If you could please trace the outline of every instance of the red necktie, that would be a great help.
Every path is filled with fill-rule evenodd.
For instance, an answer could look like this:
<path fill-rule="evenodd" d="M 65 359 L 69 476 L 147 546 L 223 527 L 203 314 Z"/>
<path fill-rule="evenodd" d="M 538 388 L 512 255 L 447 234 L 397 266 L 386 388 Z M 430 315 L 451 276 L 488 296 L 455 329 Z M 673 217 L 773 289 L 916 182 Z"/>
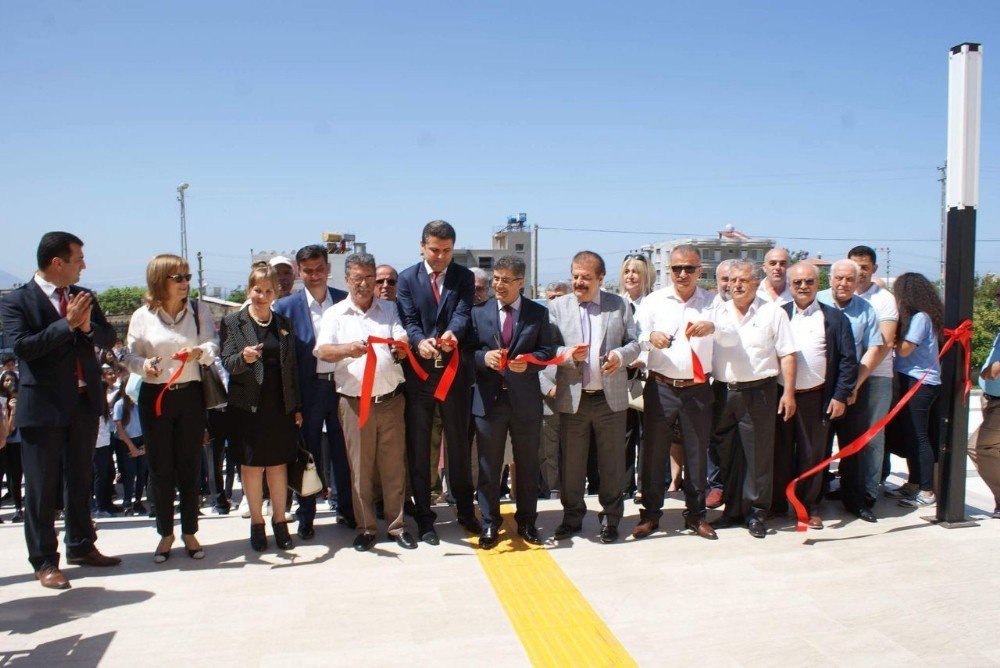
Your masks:
<path fill-rule="evenodd" d="M 438 272 L 432 272 L 431 277 L 431 282 L 432 292 L 436 303 L 439 304 L 440 302 L 440 292 L 437 283 L 437 277 L 441 274 Z"/>
<path fill-rule="evenodd" d="M 67 289 L 63 287 L 61 288 L 56 288 L 55 292 L 58 296 L 59 300 L 59 315 L 66 318 L 68 307 Z M 76 361 L 76 371 L 78 386 L 84 378 L 81 360 L 77 356 Z"/>
<path fill-rule="evenodd" d="M 504 305 L 502 309 L 506 316 L 501 329 L 501 336 L 503 347 L 508 348 L 511 342 L 513 331 L 513 308 L 509 305 Z"/>

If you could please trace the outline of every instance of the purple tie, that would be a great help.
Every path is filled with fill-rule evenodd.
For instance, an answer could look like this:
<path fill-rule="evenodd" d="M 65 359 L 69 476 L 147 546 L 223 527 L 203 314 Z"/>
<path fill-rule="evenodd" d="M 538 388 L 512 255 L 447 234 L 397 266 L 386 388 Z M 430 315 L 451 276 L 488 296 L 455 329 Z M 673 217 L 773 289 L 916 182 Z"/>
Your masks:
<path fill-rule="evenodd" d="M 505 314 L 505 318 L 501 330 L 501 334 L 502 344 L 504 348 L 509 348 L 511 342 L 513 331 L 513 308 L 509 305 L 503 305 L 502 310 Z"/>
<path fill-rule="evenodd" d="M 590 313 L 593 302 L 581 302 L 580 306 L 582 307 L 581 323 L 582 343 L 587 344 L 591 344 L 591 326 Z M 588 352 L 588 357 L 583 363 L 582 371 L 583 381 L 583 387 L 587 387 L 590 383 L 591 379 L 591 371 Z"/>

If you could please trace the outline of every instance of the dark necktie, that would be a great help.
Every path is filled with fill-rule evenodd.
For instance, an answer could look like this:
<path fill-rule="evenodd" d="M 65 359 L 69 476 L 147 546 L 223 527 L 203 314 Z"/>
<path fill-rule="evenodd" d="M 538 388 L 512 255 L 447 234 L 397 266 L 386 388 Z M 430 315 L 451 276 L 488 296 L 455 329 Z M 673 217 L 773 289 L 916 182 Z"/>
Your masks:
<path fill-rule="evenodd" d="M 505 314 L 505 318 L 501 328 L 501 334 L 502 344 L 504 348 L 509 348 L 511 342 L 513 331 L 513 308 L 509 305 L 503 305 L 502 310 Z"/>
<path fill-rule="evenodd" d="M 64 287 L 56 288 L 55 291 L 59 299 L 59 312 L 60 316 L 67 317 L 68 307 L 67 289 Z M 76 359 L 76 373 L 78 385 L 84 380 L 82 364 L 78 356 Z"/>
<path fill-rule="evenodd" d="M 432 272 L 430 277 L 432 292 L 435 299 L 436 304 L 440 304 L 440 293 L 437 282 L 437 279 L 440 274 L 439 272 Z"/>

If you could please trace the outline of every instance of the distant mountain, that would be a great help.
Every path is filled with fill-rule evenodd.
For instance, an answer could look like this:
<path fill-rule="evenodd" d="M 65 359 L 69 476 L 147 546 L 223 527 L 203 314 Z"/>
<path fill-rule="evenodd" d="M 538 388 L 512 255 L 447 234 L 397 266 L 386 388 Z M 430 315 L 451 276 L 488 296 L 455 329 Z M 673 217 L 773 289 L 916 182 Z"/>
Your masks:
<path fill-rule="evenodd" d="M 19 277 L 9 273 L 0 269 L 0 288 L 8 288 L 12 287 L 16 284 L 24 283 L 30 277 Z"/>

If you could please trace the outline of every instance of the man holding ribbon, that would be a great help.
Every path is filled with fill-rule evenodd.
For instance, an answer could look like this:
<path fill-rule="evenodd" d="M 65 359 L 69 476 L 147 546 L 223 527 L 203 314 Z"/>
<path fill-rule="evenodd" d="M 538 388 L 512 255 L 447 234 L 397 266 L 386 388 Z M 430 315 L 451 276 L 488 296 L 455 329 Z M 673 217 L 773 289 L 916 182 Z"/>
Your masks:
<path fill-rule="evenodd" d="M 405 528 L 403 513 L 406 474 L 405 457 L 403 375 L 397 360 L 407 356 L 405 347 L 383 342 L 395 340 L 405 345 L 407 338 L 394 304 L 374 297 L 376 267 L 374 258 L 368 253 L 353 253 L 345 259 L 345 280 L 349 290 L 349 298 L 337 303 L 323 315 L 314 353 L 320 361 L 334 364 L 335 387 L 340 397 L 340 412 L 352 477 L 353 506 L 359 532 L 353 546 L 359 551 L 371 550 L 376 541 L 376 520 L 375 503 L 377 480 L 381 483 L 382 497 L 389 536 L 405 549 L 414 549 L 418 544 Z"/>
<path fill-rule="evenodd" d="M 592 431 L 596 438 L 600 483 L 598 495 L 601 506 L 599 540 L 606 544 L 615 542 L 619 537 L 618 527 L 624 507 L 626 409 L 628 405 L 628 395 L 626 367 L 638 357 L 641 349 L 635 335 L 634 319 L 623 298 L 600 289 L 606 272 L 604 260 L 593 251 L 580 251 L 574 257 L 571 264 L 572 292 L 549 303 L 550 321 L 556 330 L 557 356 L 563 360 L 557 368 L 556 404 L 560 414 L 562 450 L 560 499 L 564 510 L 563 519 L 553 534 L 557 540 L 565 539 L 580 531 L 587 510 L 584 497 L 588 452 Z"/>
<path fill-rule="evenodd" d="M 498 543 L 502 519 L 500 515 L 500 491 L 505 447 L 509 433 L 517 472 L 515 488 L 517 504 L 515 516 L 519 534 L 526 542 L 538 545 L 541 541 L 536 525 L 539 478 L 539 444 L 542 415 L 542 397 L 538 375 L 543 365 L 534 363 L 548 361 L 553 352 L 552 337 L 546 308 L 521 296 L 525 272 L 525 262 L 516 256 L 503 256 L 495 262 L 492 283 L 496 298 L 473 307 L 470 346 L 474 356 L 476 373 L 472 409 L 476 429 L 479 458 L 478 499 L 484 528 L 478 542 L 481 548 L 490 549 Z"/>
<path fill-rule="evenodd" d="M 637 327 L 640 344 L 649 354 L 646 364 L 647 380 L 644 392 L 644 424 L 645 442 L 642 451 L 642 506 L 639 523 L 631 534 L 637 539 L 645 538 L 658 529 L 664 497 L 664 482 L 675 420 L 680 422 L 684 453 L 685 527 L 703 538 L 715 540 L 718 536 L 705 519 L 705 490 L 707 475 L 707 451 L 712 428 L 713 393 L 706 378 L 712 369 L 714 318 L 713 295 L 696 284 L 702 269 L 700 252 L 695 246 L 679 245 L 673 250 L 670 257 L 672 284 L 648 295 L 641 303 L 636 314 Z"/>
<path fill-rule="evenodd" d="M 475 536 L 483 529 L 475 515 L 471 474 L 471 452 L 468 431 L 473 373 L 470 365 L 460 363 L 460 348 L 467 335 L 474 296 L 474 279 L 470 270 L 452 261 L 456 232 L 450 224 L 442 220 L 434 220 L 423 227 L 420 247 L 424 260 L 400 272 L 397 286 L 397 302 L 400 318 L 413 348 L 420 359 L 419 367 L 428 377 L 424 381 L 412 368 L 406 367 L 406 408 L 405 415 L 408 471 L 414 496 L 415 514 L 420 539 L 432 545 L 440 544 L 434 525 L 436 515 L 431 508 L 431 432 L 435 406 L 440 406 L 447 448 L 447 475 L 457 505 L 458 523 Z"/>

